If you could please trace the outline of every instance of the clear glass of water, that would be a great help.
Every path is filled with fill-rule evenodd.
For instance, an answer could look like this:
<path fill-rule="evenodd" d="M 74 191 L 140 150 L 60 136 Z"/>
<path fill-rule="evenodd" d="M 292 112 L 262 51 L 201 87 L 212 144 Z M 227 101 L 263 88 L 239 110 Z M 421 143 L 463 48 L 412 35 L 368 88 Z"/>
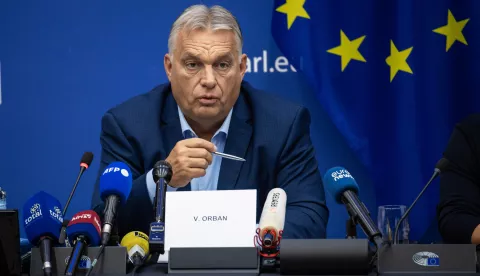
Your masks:
<path fill-rule="evenodd" d="M 0 187 L 0 210 L 6 210 L 7 208 L 6 196 L 6 192 Z"/>
<path fill-rule="evenodd" d="M 397 224 L 400 219 L 404 214 L 407 208 L 405 205 L 384 205 L 378 207 L 378 227 L 383 237 L 383 241 L 388 241 L 393 243 L 394 237 L 395 228 Z M 399 228 L 398 233 L 398 239 L 399 243 L 409 243 L 409 234 L 410 230 L 408 220 L 408 216 L 402 223 Z"/>

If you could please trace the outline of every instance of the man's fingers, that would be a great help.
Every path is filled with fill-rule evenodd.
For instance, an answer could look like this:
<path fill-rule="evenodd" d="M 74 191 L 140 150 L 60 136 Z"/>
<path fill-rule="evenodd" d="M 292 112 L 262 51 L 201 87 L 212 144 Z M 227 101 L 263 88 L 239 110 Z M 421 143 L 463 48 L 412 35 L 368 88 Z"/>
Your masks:
<path fill-rule="evenodd" d="M 191 168 L 189 171 L 189 175 L 193 178 L 197 178 L 205 176 L 206 172 L 205 169 L 197 168 Z"/>
<path fill-rule="evenodd" d="M 187 153 L 188 157 L 193 158 L 202 158 L 207 160 L 210 165 L 212 161 L 212 154 L 207 150 L 203 148 L 189 148 Z"/>
<path fill-rule="evenodd" d="M 190 158 L 188 162 L 188 167 L 191 168 L 196 168 L 205 169 L 209 166 L 209 162 L 204 158 Z"/>
<path fill-rule="evenodd" d="M 184 140 L 184 145 L 189 148 L 203 148 L 209 151 L 209 152 L 213 152 L 217 150 L 215 145 L 212 143 L 206 140 L 199 138 L 190 138 L 192 139 L 188 139 Z"/>

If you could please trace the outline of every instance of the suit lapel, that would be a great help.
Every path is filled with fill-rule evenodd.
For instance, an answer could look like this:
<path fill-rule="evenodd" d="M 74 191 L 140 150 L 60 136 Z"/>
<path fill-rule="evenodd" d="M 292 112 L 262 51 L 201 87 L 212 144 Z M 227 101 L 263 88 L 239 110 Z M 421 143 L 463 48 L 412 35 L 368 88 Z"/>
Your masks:
<path fill-rule="evenodd" d="M 250 111 L 243 95 L 241 93 L 234 107 L 226 143 L 224 150 L 225 153 L 234 155 L 240 157 L 245 158 L 246 153 L 249 145 L 252 133 L 252 126 L 250 120 Z M 241 168 L 243 164 L 250 160 L 243 162 L 222 158 L 221 166 L 217 190 L 233 190 L 236 186 Z"/>
<path fill-rule="evenodd" d="M 164 104 L 161 123 L 161 134 L 164 142 L 163 146 L 164 154 L 166 155 L 161 158 L 166 158 L 169 154 L 175 145 L 178 141 L 183 140 L 183 136 L 182 132 L 179 118 L 178 113 L 178 108 L 176 103 L 171 92 L 168 92 Z"/>
<path fill-rule="evenodd" d="M 178 107 L 175 101 L 171 92 L 169 92 L 166 97 L 163 110 L 162 117 L 161 134 L 164 142 L 163 147 L 164 155 L 162 155 L 162 158 L 166 158 L 174 147 L 177 142 L 184 139 L 181 128 L 180 121 L 178 114 Z M 177 190 L 181 191 L 187 191 L 191 190 L 190 183 L 186 186 Z"/>

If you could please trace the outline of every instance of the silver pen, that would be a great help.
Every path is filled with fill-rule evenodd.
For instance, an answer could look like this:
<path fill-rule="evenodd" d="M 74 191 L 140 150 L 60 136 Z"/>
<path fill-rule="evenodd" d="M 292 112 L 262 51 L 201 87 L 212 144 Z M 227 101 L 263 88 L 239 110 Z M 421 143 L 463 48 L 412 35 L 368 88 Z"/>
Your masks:
<path fill-rule="evenodd" d="M 245 159 L 232 155 L 227 154 L 219 152 L 213 152 L 211 153 L 221 157 L 233 160 L 240 161 L 244 161 L 242 162 L 246 161 Z"/>

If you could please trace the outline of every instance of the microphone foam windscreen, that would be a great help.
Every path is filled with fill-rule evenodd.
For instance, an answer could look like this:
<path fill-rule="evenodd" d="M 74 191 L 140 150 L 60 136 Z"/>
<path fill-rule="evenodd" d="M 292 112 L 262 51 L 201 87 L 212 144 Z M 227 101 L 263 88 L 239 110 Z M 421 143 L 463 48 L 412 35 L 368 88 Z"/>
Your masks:
<path fill-rule="evenodd" d="M 55 198 L 42 190 L 31 197 L 23 206 L 23 222 L 27 237 L 31 244 L 36 246 L 42 237 L 47 237 L 51 238 L 55 241 L 58 241 L 61 228 L 63 223 L 62 208 L 60 202 Z"/>
<path fill-rule="evenodd" d="M 128 198 L 131 191 L 132 185 L 132 177 L 131 172 L 129 168 L 125 163 L 121 162 L 113 162 L 105 169 L 100 179 L 100 194 L 103 201 L 110 195 L 115 195 L 119 196 L 121 204 L 124 204 Z"/>
<path fill-rule="evenodd" d="M 446 171 L 450 163 L 448 159 L 446 158 L 442 158 L 437 162 L 435 167 L 443 173 L 445 171 Z"/>
<path fill-rule="evenodd" d="M 280 188 L 274 188 L 268 193 L 264 206 L 259 223 L 259 227 L 262 231 L 265 228 L 274 228 L 277 232 L 283 230 L 285 221 L 287 198 L 286 192 Z"/>
<path fill-rule="evenodd" d="M 341 199 L 344 192 L 348 190 L 354 191 L 358 195 L 359 189 L 358 185 L 355 180 L 351 175 L 345 168 L 341 167 L 335 167 L 330 169 L 325 173 L 324 178 L 324 182 L 329 193 L 338 203 L 342 203 Z"/>
<path fill-rule="evenodd" d="M 121 246 L 126 247 L 129 257 L 132 256 L 135 251 L 137 251 L 141 252 L 144 256 L 148 254 L 149 252 L 149 237 L 145 233 L 138 231 L 133 231 L 128 233 L 122 238 L 121 242 Z"/>
<path fill-rule="evenodd" d="M 80 162 L 81 164 L 85 164 L 88 168 L 90 166 L 93 160 L 93 153 L 91 152 L 85 152 L 82 157 L 81 161 Z"/>
<path fill-rule="evenodd" d="M 91 210 L 83 211 L 77 213 L 73 216 L 66 229 L 67 236 L 71 244 L 73 244 L 73 241 L 78 237 L 84 235 L 87 239 L 87 243 L 91 246 L 96 246 L 100 244 L 100 238 L 101 228 L 100 219 L 97 213 Z"/>

